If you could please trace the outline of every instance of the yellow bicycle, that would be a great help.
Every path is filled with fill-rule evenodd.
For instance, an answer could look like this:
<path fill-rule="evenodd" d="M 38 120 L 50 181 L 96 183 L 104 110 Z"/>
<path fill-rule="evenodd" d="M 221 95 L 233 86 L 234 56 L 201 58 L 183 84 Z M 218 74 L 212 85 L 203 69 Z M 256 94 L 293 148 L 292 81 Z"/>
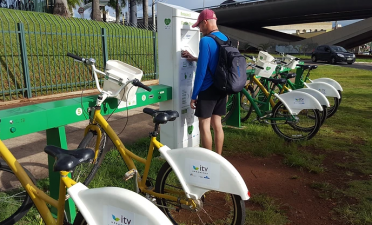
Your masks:
<path fill-rule="evenodd" d="M 111 139 L 121 156 L 128 170 L 125 175 L 126 180 L 134 178 L 136 192 L 146 194 L 169 218 L 175 224 L 204 224 L 243 225 L 245 220 L 245 209 L 244 200 L 249 200 L 249 192 L 242 178 L 235 168 L 224 158 L 216 153 L 202 148 L 189 148 L 171 149 L 157 140 L 160 125 L 178 119 L 179 115 L 177 111 L 161 111 L 145 108 L 143 112 L 152 116 L 156 128 L 150 133 L 151 139 L 146 159 L 138 156 L 126 148 L 120 139 L 101 114 L 101 105 L 107 98 L 116 96 L 123 90 L 127 90 L 126 86 L 129 84 L 151 90 L 136 79 L 119 78 L 95 69 L 95 59 L 87 59 L 68 53 L 70 57 L 91 67 L 95 78 L 97 89 L 102 93 L 97 97 L 96 105 L 88 110 L 90 115 L 89 124 L 85 130 L 85 136 L 79 146 L 81 148 L 92 147 L 95 151 L 95 160 L 89 164 L 82 164 L 76 168 L 72 174 L 73 179 L 79 180 L 86 185 L 92 180 L 105 156 L 105 147 L 107 136 Z M 148 178 L 151 162 L 155 147 L 166 161 L 159 170 L 154 187 Z M 119 87 L 115 93 L 101 89 L 98 78 L 96 73 L 104 75 L 106 79 L 116 82 Z M 143 173 L 139 174 L 133 160 L 145 165 Z"/>
<path fill-rule="evenodd" d="M 54 171 L 60 172 L 60 180 L 58 201 L 52 198 L 37 187 L 35 179 L 30 172 L 24 169 L 0 139 L 0 158 L 5 161 L 0 161 L 0 225 L 9 225 L 14 224 L 24 216 L 34 204 L 39 212 L 46 225 L 56 225 L 69 224 L 66 219 L 65 213 L 66 189 L 68 194 L 78 207 L 79 211 L 73 224 L 109 224 L 113 222 L 117 222 L 116 218 L 124 218 L 132 224 L 148 224 L 148 220 L 152 224 L 165 225 L 163 224 L 171 225 L 170 221 L 159 209 L 144 198 L 136 193 L 122 188 L 112 187 L 89 189 L 84 185 L 76 182 L 69 177 L 69 173 L 78 165 L 89 161 L 93 159 L 95 155 L 93 150 L 89 149 L 80 149 L 67 151 L 54 146 L 46 146 L 44 151 L 55 158 Z M 57 220 L 53 217 L 48 205 L 57 208 Z M 91 199 L 101 202 L 99 204 L 92 204 Z"/>

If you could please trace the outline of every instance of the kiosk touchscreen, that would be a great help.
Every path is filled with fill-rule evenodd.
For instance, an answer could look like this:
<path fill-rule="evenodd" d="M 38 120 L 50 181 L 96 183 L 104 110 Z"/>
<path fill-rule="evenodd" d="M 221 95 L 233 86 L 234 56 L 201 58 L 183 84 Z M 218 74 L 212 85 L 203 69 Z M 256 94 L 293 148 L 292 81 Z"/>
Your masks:
<path fill-rule="evenodd" d="M 158 15 L 157 19 L 158 29 L 159 76 L 159 83 L 162 84 L 172 86 L 172 100 L 160 103 L 160 110 L 175 110 L 179 112 L 180 116 L 177 120 L 161 125 L 161 132 L 160 136 L 161 142 L 172 148 L 191 147 L 199 146 L 200 139 L 198 123 L 198 118 L 194 116 L 194 110 L 190 108 L 190 104 L 196 68 L 196 62 L 190 62 L 186 59 L 181 57 L 181 52 L 186 50 L 197 57 L 199 52 L 200 31 L 196 28 L 191 27 L 197 21 L 198 13 L 182 7 L 162 3 L 158 3 Z"/>

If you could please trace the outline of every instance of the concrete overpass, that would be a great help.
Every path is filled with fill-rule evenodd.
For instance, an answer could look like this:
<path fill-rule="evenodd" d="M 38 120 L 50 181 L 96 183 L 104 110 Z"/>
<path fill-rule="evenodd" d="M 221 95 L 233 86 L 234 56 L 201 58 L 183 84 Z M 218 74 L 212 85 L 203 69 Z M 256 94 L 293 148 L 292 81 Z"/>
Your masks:
<path fill-rule="evenodd" d="M 372 40 L 372 0 L 270 0 L 253 0 L 245 2 L 230 4 L 226 6 L 221 6 L 211 7 L 216 13 L 220 30 L 232 38 L 249 44 L 254 47 L 273 45 L 282 45 L 303 46 L 303 50 L 309 51 L 314 46 L 321 44 L 331 44 L 340 45 L 346 48 L 352 48 L 368 42 Z M 263 28 L 265 26 L 271 26 L 302 23 L 342 20 L 350 20 L 353 19 L 367 19 L 348 26 L 311 38 L 307 39 Z"/>

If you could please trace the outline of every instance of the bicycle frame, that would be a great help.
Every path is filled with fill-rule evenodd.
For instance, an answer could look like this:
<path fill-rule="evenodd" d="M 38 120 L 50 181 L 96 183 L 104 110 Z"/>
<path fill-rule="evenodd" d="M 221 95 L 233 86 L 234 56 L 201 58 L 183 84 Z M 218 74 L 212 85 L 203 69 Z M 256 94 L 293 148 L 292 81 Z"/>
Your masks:
<path fill-rule="evenodd" d="M 48 225 L 63 225 L 65 203 L 66 187 L 68 188 L 75 184 L 77 183 L 68 177 L 69 172 L 62 171 L 61 173 L 59 192 L 59 200 L 55 200 L 46 194 L 41 190 L 34 185 L 30 178 L 22 167 L 13 155 L 0 139 L 0 158 L 4 159 L 7 164 L 11 169 L 14 173 L 31 198 L 39 212 L 44 221 Z M 57 220 L 53 217 L 47 205 L 48 204 L 58 209 Z"/>
<path fill-rule="evenodd" d="M 95 149 L 96 157 L 98 153 L 99 146 L 102 134 L 101 129 L 105 131 L 116 147 L 128 168 L 130 170 L 137 170 L 137 169 L 133 161 L 133 159 L 145 165 L 143 176 L 141 181 L 137 180 L 138 187 L 140 188 L 141 192 L 149 194 L 154 196 L 160 198 L 168 199 L 172 201 L 177 201 L 178 199 L 176 197 L 165 194 L 156 193 L 152 190 L 148 190 L 147 187 L 146 182 L 148 175 L 155 146 L 158 149 L 164 145 L 157 141 L 156 137 L 152 137 L 151 140 L 147 157 L 146 159 L 138 156 L 126 148 L 120 139 L 115 132 L 101 114 L 100 111 L 100 107 L 96 107 L 93 114 L 92 123 L 87 126 L 85 130 L 85 135 L 91 130 L 97 132 L 97 141 Z M 180 203 L 186 205 L 190 206 L 191 205 L 196 206 L 194 202 L 191 199 L 190 201 L 180 200 Z"/>

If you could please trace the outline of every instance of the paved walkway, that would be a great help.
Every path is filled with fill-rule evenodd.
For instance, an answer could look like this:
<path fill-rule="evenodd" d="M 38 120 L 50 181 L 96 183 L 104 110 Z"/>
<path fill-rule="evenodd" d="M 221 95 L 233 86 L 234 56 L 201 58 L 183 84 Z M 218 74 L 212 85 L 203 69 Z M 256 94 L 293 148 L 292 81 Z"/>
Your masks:
<path fill-rule="evenodd" d="M 14 138 L 3 141 L 20 163 L 28 169 L 37 179 L 48 177 L 47 158 L 47 154 L 42 150 L 46 145 L 46 131 L 35 133 Z M 129 121 L 125 129 L 119 137 L 120 137 L 124 144 L 133 142 L 143 137 L 147 137 L 154 127 L 153 125 L 151 116 L 143 113 L 142 111 L 144 107 L 134 109 L 113 114 L 109 119 L 109 123 L 117 134 L 124 128 L 127 120 Z M 83 138 L 84 130 L 88 123 L 88 120 L 72 124 L 65 126 L 68 145 L 69 149 L 77 148 L 78 145 Z M 154 104 L 146 107 L 158 109 L 160 105 Z M 110 140 L 107 145 L 108 149 L 113 146 Z"/>

